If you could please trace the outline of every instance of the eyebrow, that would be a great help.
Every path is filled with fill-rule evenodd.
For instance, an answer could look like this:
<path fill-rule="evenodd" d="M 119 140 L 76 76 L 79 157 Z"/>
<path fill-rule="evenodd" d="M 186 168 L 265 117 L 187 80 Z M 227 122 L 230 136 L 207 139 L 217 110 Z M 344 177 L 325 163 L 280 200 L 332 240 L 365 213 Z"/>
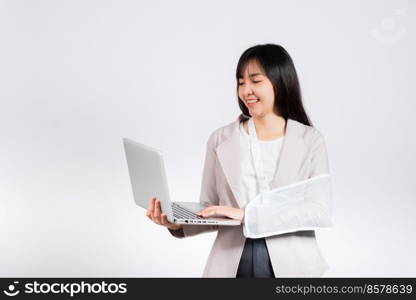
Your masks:
<path fill-rule="evenodd" d="M 253 73 L 248 75 L 250 76 L 248 77 L 253 77 L 259 75 L 264 75 L 260 73 Z M 239 79 L 242 79 L 244 77 L 239 77 Z"/>

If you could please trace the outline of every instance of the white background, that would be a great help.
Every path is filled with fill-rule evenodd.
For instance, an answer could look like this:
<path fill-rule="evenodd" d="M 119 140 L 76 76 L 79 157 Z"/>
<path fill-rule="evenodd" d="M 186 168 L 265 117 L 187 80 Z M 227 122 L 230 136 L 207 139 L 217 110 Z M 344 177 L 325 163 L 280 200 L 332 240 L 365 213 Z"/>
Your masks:
<path fill-rule="evenodd" d="M 415 3 L 411 1 L 177 1 L 0 1 L 0 276 L 21 276 L 200 277 L 216 233 L 210 233 L 180 240 L 146 218 L 145 211 L 134 204 L 122 142 L 124 136 L 164 150 L 171 196 L 176 201 L 198 201 L 206 141 L 212 131 L 235 120 L 240 112 L 237 102 L 235 71 L 238 59 L 245 49 L 259 43 L 274 43 L 283 45 L 292 56 L 299 75 L 306 109 L 314 125 L 325 136 L 333 178 L 335 201 L 334 229 L 317 231 L 318 243 L 331 268 L 323 276 L 333 277 L 372 276 L 416 276 L 415 203 L 416 186 L 414 177 L 416 148 L 413 117 L 415 113 Z"/>

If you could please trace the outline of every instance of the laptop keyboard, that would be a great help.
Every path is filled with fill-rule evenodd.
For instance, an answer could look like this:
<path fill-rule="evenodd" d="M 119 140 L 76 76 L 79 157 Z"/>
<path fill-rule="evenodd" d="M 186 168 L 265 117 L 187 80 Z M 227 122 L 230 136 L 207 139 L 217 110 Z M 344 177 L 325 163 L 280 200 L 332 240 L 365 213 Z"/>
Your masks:
<path fill-rule="evenodd" d="M 179 219 L 204 219 L 204 218 L 199 216 L 195 213 L 175 203 L 172 203 L 172 210 L 174 217 L 178 218 Z"/>

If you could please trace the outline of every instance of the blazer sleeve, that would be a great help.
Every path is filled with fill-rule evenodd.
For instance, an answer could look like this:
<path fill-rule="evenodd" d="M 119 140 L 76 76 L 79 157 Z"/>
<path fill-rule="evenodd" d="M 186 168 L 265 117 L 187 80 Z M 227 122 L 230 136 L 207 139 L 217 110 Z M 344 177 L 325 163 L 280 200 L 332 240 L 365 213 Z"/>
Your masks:
<path fill-rule="evenodd" d="M 204 165 L 203 169 L 201 189 L 200 196 L 200 203 L 203 205 L 208 206 L 219 205 L 219 198 L 217 192 L 215 173 L 216 168 L 216 164 L 218 163 L 216 154 L 215 149 L 215 131 L 210 136 L 207 142 L 206 147 L 206 153 Z M 175 230 L 168 229 L 169 231 L 174 237 L 181 238 L 192 236 L 206 232 L 214 231 L 218 230 L 218 225 L 183 225 L 181 229 Z"/>
<path fill-rule="evenodd" d="M 332 198 L 331 177 L 329 173 L 329 168 L 328 157 L 324 138 L 318 130 L 313 129 L 310 159 L 310 168 L 308 179 L 291 186 L 283 187 L 270 192 L 263 195 L 259 195 L 248 204 L 245 209 L 244 236 L 251 238 L 258 238 L 298 231 L 332 227 Z"/>
<path fill-rule="evenodd" d="M 314 177 L 318 175 L 325 174 L 329 174 L 330 172 L 328 156 L 325 140 L 322 134 L 318 130 L 314 128 L 314 136 L 312 144 L 311 153 L 311 166 L 310 170 L 309 178 Z"/>

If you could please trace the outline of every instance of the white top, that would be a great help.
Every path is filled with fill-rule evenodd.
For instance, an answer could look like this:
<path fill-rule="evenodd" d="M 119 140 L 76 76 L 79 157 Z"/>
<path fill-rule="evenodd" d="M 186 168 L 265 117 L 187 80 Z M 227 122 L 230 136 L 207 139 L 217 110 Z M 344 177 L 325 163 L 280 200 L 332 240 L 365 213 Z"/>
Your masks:
<path fill-rule="evenodd" d="M 256 178 L 253 159 L 250 150 L 250 137 L 244 130 L 242 121 L 239 126 L 240 130 L 241 168 L 242 170 L 242 197 L 245 205 L 259 194 L 260 190 Z M 279 156 L 280 156 L 281 147 L 283 142 L 284 136 L 280 137 L 280 138 L 268 141 L 257 140 L 260 145 L 263 170 L 266 178 L 266 182 L 270 187 L 270 183 L 275 173 Z"/>

